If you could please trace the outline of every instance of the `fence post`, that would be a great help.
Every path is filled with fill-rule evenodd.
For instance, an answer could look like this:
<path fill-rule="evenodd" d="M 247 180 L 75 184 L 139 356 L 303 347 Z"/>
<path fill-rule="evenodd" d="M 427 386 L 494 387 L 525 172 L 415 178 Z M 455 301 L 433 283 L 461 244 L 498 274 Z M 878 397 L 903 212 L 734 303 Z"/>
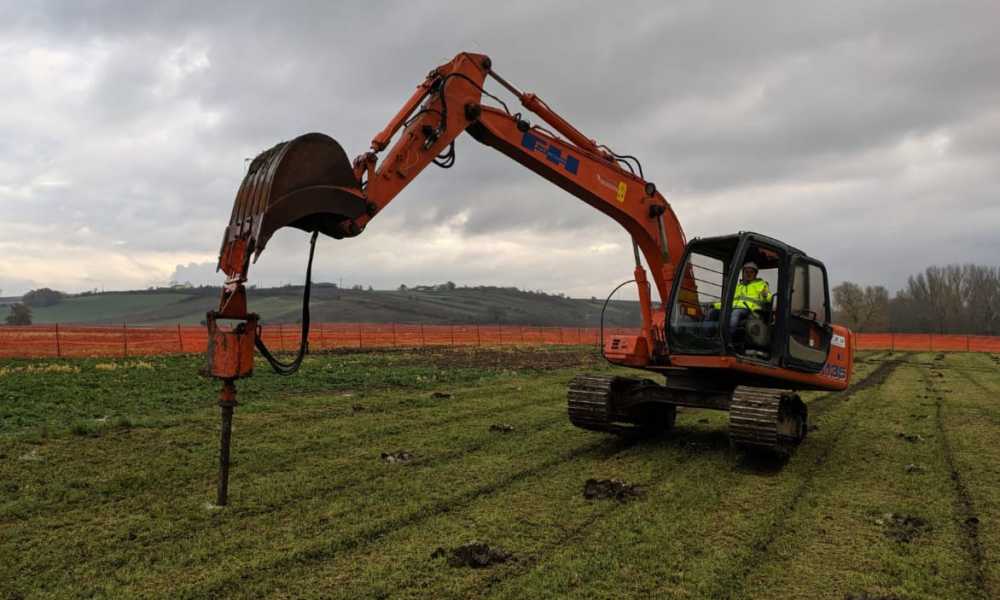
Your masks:
<path fill-rule="evenodd" d="M 396 332 L 396 324 L 394 321 L 392 324 L 392 343 L 393 347 L 396 347 L 397 343 Z"/>
<path fill-rule="evenodd" d="M 125 321 L 123 321 L 123 349 L 124 357 L 127 358 L 128 356 L 128 347 L 127 330 L 127 326 Z"/>
<path fill-rule="evenodd" d="M 420 331 L 421 347 L 426 347 L 426 343 L 424 329 L 424 325 L 422 322 L 420 325 Z"/>
<path fill-rule="evenodd" d="M 183 343 L 183 339 L 181 331 L 181 326 L 178 322 L 177 326 L 177 330 L 179 346 L 180 353 L 184 353 Z"/>
<path fill-rule="evenodd" d="M 358 326 L 358 336 L 359 344 L 358 349 L 363 348 L 363 325 L 359 323 Z"/>
<path fill-rule="evenodd" d="M 283 351 L 285 350 L 284 345 L 283 326 L 280 322 L 278 326 L 279 328 L 279 348 Z"/>
<path fill-rule="evenodd" d="M 890 350 L 891 352 L 895 352 L 895 335 L 894 333 L 890 333 Z"/>
<path fill-rule="evenodd" d="M 966 334 L 965 338 L 965 342 L 966 350 L 964 351 L 969 352 L 970 350 L 970 336 Z"/>
<path fill-rule="evenodd" d="M 518 326 L 520 335 L 520 340 L 523 345 L 524 342 L 524 327 L 522 326 Z"/>
<path fill-rule="evenodd" d="M 453 323 L 450 327 L 451 339 L 451 346 L 454 347 L 455 345 L 455 336 L 454 338 L 455 327 Z"/>
<path fill-rule="evenodd" d="M 61 351 L 59 331 L 59 325 L 60 324 L 56 323 L 55 328 L 55 335 L 56 343 L 57 357 L 61 357 Z"/>
<path fill-rule="evenodd" d="M 481 342 L 480 327 L 477 323 L 476 327 L 477 337 L 477 346 L 482 346 Z"/>
<path fill-rule="evenodd" d="M 502 326 L 499 322 L 498 325 L 498 346 L 502 346 L 503 342 L 502 335 Z"/>

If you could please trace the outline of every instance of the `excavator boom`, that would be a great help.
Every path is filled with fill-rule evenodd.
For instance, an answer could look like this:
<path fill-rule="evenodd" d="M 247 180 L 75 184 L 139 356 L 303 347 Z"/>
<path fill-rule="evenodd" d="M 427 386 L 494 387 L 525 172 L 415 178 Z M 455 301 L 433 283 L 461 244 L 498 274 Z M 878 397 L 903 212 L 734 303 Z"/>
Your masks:
<path fill-rule="evenodd" d="M 666 199 L 623 158 L 588 138 L 535 95 L 521 92 L 491 70 L 491 61 L 486 55 L 461 53 L 451 61 L 432 70 L 386 127 L 372 139 L 371 150 L 350 161 L 335 140 L 315 132 L 272 147 L 254 159 L 239 191 L 221 249 L 219 266 L 228 277 L 219 312 L 228 313 L 227 306 L 245 307 L 243 286 L 252 259 L 256 260 L 275 231 L 286 225 L 339 238 L 355 236 L 431 163 L 448 168 L 454 161 L 454 141 L 465 131 L 614 219 L 628 231 L 636 246 L 636 272 L 643 320 L 642 341 L 625 361 L 638 367 L 654 361 L 654 354 L 666 353 L 661 333 L 663 326 L 663 303 L 669 295 L 677 263 L 686 243 L 682 228 Z M 498 106 L 483 105 L 485 78 L 495 78 L 555 132 L 531 123 L 497 99 Z M 662 305 L 654 307 L 639 253 L 647 262 Z"/>

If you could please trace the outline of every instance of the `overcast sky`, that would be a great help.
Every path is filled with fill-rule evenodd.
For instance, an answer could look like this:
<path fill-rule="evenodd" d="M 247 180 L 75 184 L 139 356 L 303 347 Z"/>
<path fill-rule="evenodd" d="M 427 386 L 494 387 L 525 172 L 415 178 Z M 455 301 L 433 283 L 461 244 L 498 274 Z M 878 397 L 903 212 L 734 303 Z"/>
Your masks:
<path fill-rule="evenodd" d="M 0 288 L 5 296 L 44 286 L 69 291 L 143 288 L 175 280 L 219 284 L 215 266 L 219 245 L 248 156 L 307 131 L 322 131 L 339 140 L 351 157 L 362 152 L 431 68 L 466 50 L 489 54 L 497 71 L 524 90 L 535 92 L 589 136 L 642 160 L 646 174 L 670 200 L 689 237 L 755 230 L 781 239 L 825 261 L 832 279 L 901 287 L 908 275 L 930 264 L 960 262 L 1000 264 L 1000 2 L 645 2 L 303 2 L 5 2 L 0 9 Z M 450 280 L 459 284 L 513 285 L 582 297 L 601 296 L 632 274 L 629 238 L 616 223 L 467 135 L 458 140 L 455 169 L 429 168 L 356 239 L 319 243 L 313 279 L 385 288 Z M 302 281 L 308 235 L 289 228 L 278 233 L 251 272 L 251 283 L 268 285 Z"/>

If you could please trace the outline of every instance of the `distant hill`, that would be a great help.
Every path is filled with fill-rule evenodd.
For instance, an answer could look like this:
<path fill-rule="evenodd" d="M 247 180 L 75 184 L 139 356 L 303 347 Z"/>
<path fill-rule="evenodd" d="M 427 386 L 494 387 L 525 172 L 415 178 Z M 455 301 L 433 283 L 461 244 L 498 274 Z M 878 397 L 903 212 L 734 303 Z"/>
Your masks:
<path fill-rule="evenodd" d="M 452 324 L 510 324 L 552 326 L 598 326 L 603 299 L 585 300 L 507 288 L 487 287 L 425 287 L 403 290 L 345 290 L 330 284 L 313 284 L 310 315 L 314 322 L 350 322 Z M 57 305 L 33 308 L 33 322 L 37 324 L 52 323 L 106 324 L 199 324 L 205 317 L 206 312 L 217 307 L 220 288 L 200 287 L 118 292 L 94 293 L 68 296 Z M 248 291 L 251 310 L 260 314 L 265 323 L 294 323 L 300 319 L 302 286 L 289 286 L 278 288 L 254 289 Z M 632 301 L 612 301 L 608 307 L 604 323 L 609 326 L 630 327 L 640 325 L 639 303 Z"/>

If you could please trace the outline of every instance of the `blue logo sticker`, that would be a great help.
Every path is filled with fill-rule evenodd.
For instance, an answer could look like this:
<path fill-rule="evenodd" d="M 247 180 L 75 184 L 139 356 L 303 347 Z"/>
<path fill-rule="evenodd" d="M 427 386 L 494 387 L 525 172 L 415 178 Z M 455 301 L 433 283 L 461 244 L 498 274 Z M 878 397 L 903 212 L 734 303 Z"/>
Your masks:
<path fill-rule="evenodd" d="M 569 154 L 563 156 L 560 149 L 550 144 L 529 132 L 524 132 L 522 139 L 522 146 L 529 150 L 543 153 L 550 162 L 560 165 L 570 173 L 576 175 L 578 171 L 579 164 L 579 160 L 575 157 Z"/>

